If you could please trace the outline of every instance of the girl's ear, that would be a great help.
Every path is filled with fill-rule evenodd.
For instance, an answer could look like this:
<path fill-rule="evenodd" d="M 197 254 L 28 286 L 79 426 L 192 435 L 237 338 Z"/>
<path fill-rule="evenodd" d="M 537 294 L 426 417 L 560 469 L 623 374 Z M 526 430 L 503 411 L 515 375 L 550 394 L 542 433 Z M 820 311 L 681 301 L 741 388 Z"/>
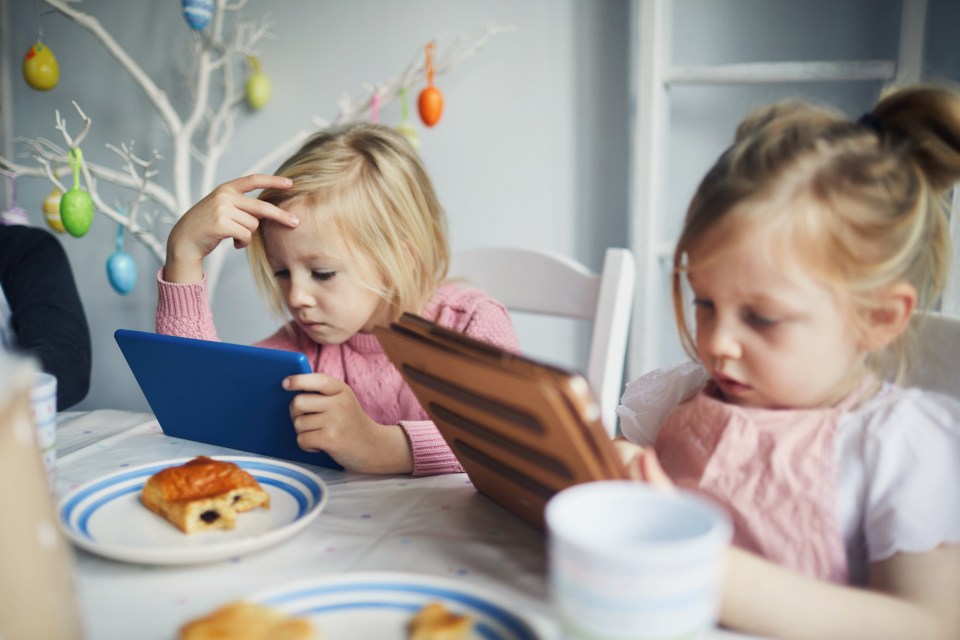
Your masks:
<path fill-rule="evenodd" d="M 876 306 L 866 313 L 866 328 L 864 336 L 864 348 L 870 351 L 882 350 L 900 336 L 906 329 L 910 322 L 917 303 L 917 295 L 916 290 L 911 284 L 904 282 L 898 282 L 886 288 L 879 296 Z"/>

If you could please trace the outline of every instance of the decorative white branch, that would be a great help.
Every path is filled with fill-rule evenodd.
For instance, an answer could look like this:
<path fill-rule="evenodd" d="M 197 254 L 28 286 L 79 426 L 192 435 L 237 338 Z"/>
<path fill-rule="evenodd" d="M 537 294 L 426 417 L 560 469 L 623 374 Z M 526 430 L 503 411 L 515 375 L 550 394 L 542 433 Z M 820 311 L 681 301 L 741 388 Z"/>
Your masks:
<path fill-rule="evenodd" d="M 268 15 L 252 22 L 240 16 L 247 0 L 217 0 L 210 26 L 194 35 L 194 64 L 188 77 L 194 100 L 183 117 L 173 107 L 165 93 L 103 27 L 97 19 L 73 7 L 65 0 L 41 0 L 91 33 L 147 96 L 172 144 L 171 188 L 158 184 L 160 154 L 154 149 L 147 160 L 134 154 L 134 142 L 105 146 L 119 158 L 121 169 L 113 169 L 95 161 L 87 153 L 81 168 L 84 185 L 92 198 L 96 211 L 124 227 L 131 236 L 148 248 L 160 264 L 165 258 L 165 234 L 158 235 L 157 224 L 172 225 L 188 208 L 217 185 L 219 164 L 230 146 L 245 97 L 243 84 L 238 77 L 248 66 L 250 58 L 258 55 L 258 45 L 269 36 L 273 23 Z M 370 117 L 378 94 L 381 109 L 425 78 L 424 50 L 421 44 L 407 68 L 385 82 L 361 84 L 361 96 L 355 103 L 346 93 L 337 103 L 338 114 L 331 121 L 315 115 L 310 120 L 314 128 L 299 130 L 260 157 L 245 173 L 269 172 L 317 129 Z M 70 173 L 68 152 L 81 146 L 94 121 L 73 101 L 83 125 L 75 136 L 70 133 L 66 119 L 57 111 L 55 127 L 67 147 L 63 148 L 44 137 L 15 139 L 29 150 L 35 164 L 28 166 L 0 156 L 0 167 L 21 176 L 45 178 L 61 191 L 67 191 L 61 179 Z M 436 76 L 445 74 L 485 47 L 493 37 L 514 30 L 510 27 L 484 26 L 477 31 L 457 36 L 444 50 L 438 45 L 434 66 Z M 207 258 L 206 271 L 209 290 L 213 294 L 230 243 L 225 243 Z M 99 194 L 98 180 L 131 191 L 128 200 L 110 206 Z M 199 167 L 199 186 L 192 183 Z"/>
<path fill-rule="evenodd" d="M 349 95 L 342 96 L 338 103 L 339 115 L 331 121 L 315 116 L 311 121 L 315 128 L 299 130 L 275 147 L 271 152 L 264 154 L 243 173 L 249 174 L 268 171 L 293 152 L 315 131 L 339 124 L 369 118 L 373 105 L 373 97 L 378 90 L 380 97 L 380 108 L 399 98 L 404 89 L 408 90 L 425 78 L 425 60 L 423 47 L 419 46 L 411 63 L 398 75 L 376 85 L 365 85 L 367 97 L 356 106 L 352 106 Z M 456 38 L 446 51 L 441 54 L 435 63 L 435 74 L 439 76 L 450 72 L 471 56 L 482 50 L 492 38 L 515 30 L 514 26 L 498 26 L 484 25 L 472 34 L 462 34 Z M 469 42 L 472 38 L 473 42 L 466 50 L 458 54 L 457 49 L 464 43 Z"/>

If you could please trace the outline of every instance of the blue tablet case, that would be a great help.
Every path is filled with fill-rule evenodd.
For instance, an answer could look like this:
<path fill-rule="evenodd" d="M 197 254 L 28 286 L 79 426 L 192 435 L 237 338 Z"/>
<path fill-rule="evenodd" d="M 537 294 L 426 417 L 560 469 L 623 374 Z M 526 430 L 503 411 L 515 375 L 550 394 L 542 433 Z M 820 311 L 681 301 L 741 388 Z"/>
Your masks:
<path fill-rule="evenodd" d="M 328 454 L 303 451 L 297 444 L 295 430 L 289 415 L 289 404 L 294 393 L 283 389 L 280 382 L 288 375 L 312 372 L 306 356 L 302 353 L 163 335 L 124 329 L 115 330 L 115 339 L 164 433 L 171 436 L 307 464 L 342 469 Z"/>

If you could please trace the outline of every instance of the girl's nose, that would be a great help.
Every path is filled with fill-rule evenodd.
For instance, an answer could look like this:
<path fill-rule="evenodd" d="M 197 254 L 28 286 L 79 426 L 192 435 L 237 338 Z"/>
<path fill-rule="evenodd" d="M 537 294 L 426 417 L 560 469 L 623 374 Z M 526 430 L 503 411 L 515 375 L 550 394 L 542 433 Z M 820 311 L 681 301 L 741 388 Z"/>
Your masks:
<path fill-rule="evenodd" d="M 724 320 L 715 320 L 701 332 L 698 341 L 702 349 L 715 359 L 739 359 L 742 355 L 742 345 L 735 326 L 731 326 L 732 322 Z"/>
<path fill-rule="evenodd" d="M 310 293 L 304 282 L 297 278 L 291 276 L 290 286 L 287 292 L 287 303 L 290 308 L 300 308 L 314 306 L 316 301 Z"/>

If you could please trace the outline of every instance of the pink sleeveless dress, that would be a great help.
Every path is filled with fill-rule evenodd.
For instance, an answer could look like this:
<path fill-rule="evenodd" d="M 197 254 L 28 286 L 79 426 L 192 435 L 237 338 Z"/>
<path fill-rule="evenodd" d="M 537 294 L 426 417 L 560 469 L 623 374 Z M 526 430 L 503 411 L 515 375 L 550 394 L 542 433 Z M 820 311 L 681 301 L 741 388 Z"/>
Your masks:
<path fill-rule="evenodd" d="M 734 545 L 810 577 L 841 583 L 848 582 L 848 566 L 842 532 L 837 519 L 836 455 L 835 442 L 840 419 L 868 390 L 874 381 L 868 380 L 835 407 L 818 409 L 780 410 L 736 406 L 722 401 L 714 384 L 709 383 L 695 395 L 682 403 L 666 417 L 654 446 L 664 470 L 678 486 L 704 493 L 727 510 L 734 524 Z"/>

